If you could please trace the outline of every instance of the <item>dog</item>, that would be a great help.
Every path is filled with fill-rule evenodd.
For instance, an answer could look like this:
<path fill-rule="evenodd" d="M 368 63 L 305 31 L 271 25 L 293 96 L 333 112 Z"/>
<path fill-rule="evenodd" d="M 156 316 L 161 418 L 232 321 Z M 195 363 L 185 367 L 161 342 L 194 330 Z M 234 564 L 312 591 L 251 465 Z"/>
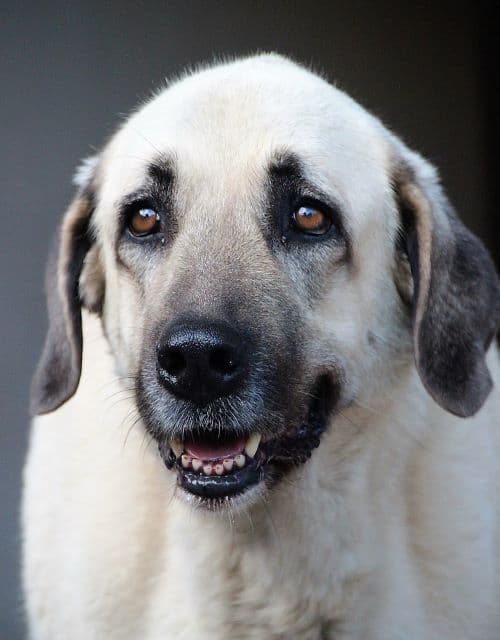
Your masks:
<path fill-rule="evenodd" d="M 77 192 L 63 219 L 47 275 L 49 330 L 32 386 L 33 427 L 25 472 L 23 574 L 29 625 L 33 640 L 295 639 L 300 640 L 491 640 L 500 638 L 500 359 L 495 339 L 500 319 L 500 283 L 485 247 L 458 220 L 441 187 L 436 170 L 342 91 L 300 65 L 273 53 L 210 65 L 178 79 L 130 116 L 97 156 L 85 162 L 76 174 Z"/>

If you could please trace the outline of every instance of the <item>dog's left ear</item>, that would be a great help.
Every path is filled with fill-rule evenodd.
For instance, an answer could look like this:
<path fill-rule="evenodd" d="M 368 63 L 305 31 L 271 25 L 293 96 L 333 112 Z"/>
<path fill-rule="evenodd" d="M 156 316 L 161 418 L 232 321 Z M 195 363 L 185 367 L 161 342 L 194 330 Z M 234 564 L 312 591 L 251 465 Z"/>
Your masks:
<path fill-rule="evenodd" d="M 461 417 L 471 416 L 480 409 L 492 388 L 492 380 L 485 362 L 485 354 L 500 325 L 500 285 L 492 260 L 482 243 L 457 218 L 440 185 L 436 172 L 432 166 L 415 153 L 399 148 L 394 173 L 393 184 L 401 216 L 402 236 L 413 279 L 412 313 L 414 350 L 417 369 L 424 386 L 437 403 L 450 412 Z"/>
<path fill-rule="evenodd" d="M 93 240 L 90 222 L 94 206 L 93 175 L 95 161 L 86 163 L 80 170 L 75 179 L 80 189 L 64 215 L 55 244 L 50 254 L 46 276 L 46 288 L 49 326 L 43 350 L 32 382 L 31 393 L 31 414 L 42 414 L 55 410 L 75 393 L 79 382 L 82 359 L 82 328 L 81 309 L 82 303 L 93 310 L 97 310 L 104 291 L 103 282 L 97 285 L 96 269 L 99 258 Z M 83 271 L 82 284 L 87 280 L 81 291 L 80 280 Z M 90 272 L 94 277 L 85 278 L 85 272 Z"/>

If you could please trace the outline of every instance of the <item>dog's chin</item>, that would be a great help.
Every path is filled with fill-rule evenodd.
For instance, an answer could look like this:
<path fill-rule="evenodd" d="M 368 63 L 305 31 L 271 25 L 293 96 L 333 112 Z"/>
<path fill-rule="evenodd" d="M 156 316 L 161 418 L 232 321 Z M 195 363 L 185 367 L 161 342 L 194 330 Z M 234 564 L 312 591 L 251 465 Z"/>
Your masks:
<path fill-rule="evenodd" d="M 313 452 L 320 444 L 321 436 L 327 427 L 334 402 L 334 386 L 328 376 L 320 376 L 310 391 L 310 400 L 306 410 L 304 422 L 280 435 L 272 437 L 264 436 L 255 431 L 244 435 L 222 430 L 210 431 L 193 430 L 178 437 L 159 441 L 159 451 L 168 469 L 176 473 L 181 496 L 190 504 L 214 511 L 229 507 L 233 511 L 241 507 L 247 507 L 256 501 L 291 470 L 307 462 Z"/>

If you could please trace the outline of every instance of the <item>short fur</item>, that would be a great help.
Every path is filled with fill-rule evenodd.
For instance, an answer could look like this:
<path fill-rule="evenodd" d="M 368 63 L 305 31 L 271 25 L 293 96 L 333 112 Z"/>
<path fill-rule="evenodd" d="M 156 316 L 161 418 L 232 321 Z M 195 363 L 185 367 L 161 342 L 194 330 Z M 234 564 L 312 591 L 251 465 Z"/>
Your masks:
<path fill-rule="evenodd" d="M 458 221 L 442 191 L 435 170 L 346 95 L 303 68 L 277 55 L 262 55 L 201 70 L 174 83 L 132 115 L 97 157 L 86 162 L 77 175 L 79 191 L 64 219 L 48 282 L 49 333 L 32 387 L 33 425 L 23 501 L 25 594 L 32 640 L 288 639 L 303 640 L 494 640 L 500 635 L 500 392 L 500 361 L 494 339 L 500 316 L 500 289 L 492 262 L 482 244 Z M 190 426 L 250 427 L 270 436 L 282 433 L 299 419 L 309 387 L 318 374 L 328 374 L 339 389 L 329 426 L 312 458 L 268 490 L 264 488 L 215 514 L 182 499 L 173 474 L 165 468 L 154 442 Z M 171 320 L 194 313 L 232 323 L 248 332 L 255 372 L 246 394 L 207 413 L 187 411 L 158 387 L 152 363 L 158 337 Z M 282 229 L 295 191 L 324 200 L 335 213 L 336 226 L 330 240 L 307 243 Z M 130 202 L 146 194 L 162 212 L 162 237 L 143 246 L 127 237 L 122 223 Z"/>

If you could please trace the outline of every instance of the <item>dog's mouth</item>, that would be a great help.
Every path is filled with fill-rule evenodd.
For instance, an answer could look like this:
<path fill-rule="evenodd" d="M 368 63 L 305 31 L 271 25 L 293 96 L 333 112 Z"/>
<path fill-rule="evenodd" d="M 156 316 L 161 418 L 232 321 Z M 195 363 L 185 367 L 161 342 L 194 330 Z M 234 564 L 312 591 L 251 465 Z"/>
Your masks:
<path fill-rule="evenodd" d="M 209 431 L 194 430 L 172 440 L 159 443 L 160 453 L 167 467 L 177 472 L 177 484 L 186 492 L 199 498 L 209 507 L 222 506 L 225 501 L 240 495 L 262 483 L 269 487 L 281 478 L 286 472 L 306 462 L 320 443 L 320 439 L 327 426 L 333 402 L 333 386 L 328 377 L 323 376 L 318 379 L 311 392 L 304 422 L 297 428 L 277 437 L 270 438 L 255 431 L 242 435 L 223 430 Z"/>

